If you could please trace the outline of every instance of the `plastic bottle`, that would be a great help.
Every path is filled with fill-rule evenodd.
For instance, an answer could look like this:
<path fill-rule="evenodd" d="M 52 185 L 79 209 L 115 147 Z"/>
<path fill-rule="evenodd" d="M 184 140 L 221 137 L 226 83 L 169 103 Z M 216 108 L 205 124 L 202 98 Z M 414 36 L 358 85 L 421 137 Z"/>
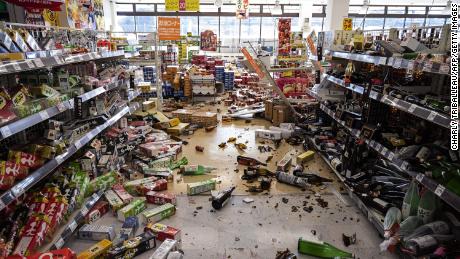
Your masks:
<path fill-rule="evenodd" d="M 413 216 L 417 215 L 417 212 L 419 204 L 420 199 L 417 186 L 418 186 L 417 182 L 413 180 L 410 184 L 408 189 L 404 197 L 402 208 L 402 216 L 403 220 L 409 217 L 409 216 Z"/>

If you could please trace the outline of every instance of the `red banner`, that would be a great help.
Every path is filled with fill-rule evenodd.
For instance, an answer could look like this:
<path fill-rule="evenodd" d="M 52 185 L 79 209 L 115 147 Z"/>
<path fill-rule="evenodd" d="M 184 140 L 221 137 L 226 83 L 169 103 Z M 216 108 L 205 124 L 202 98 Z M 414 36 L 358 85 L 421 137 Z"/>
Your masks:
<path fill-rule="evenodd" d="M 28 10 L 35 9 L 48 9 L 52 11 L 59 11 L 61 10 L 60 6 L 64 3 L 62 0 L 6 0 L 6 2 L 8 2 L 18 6 L 21 6 Z"/>

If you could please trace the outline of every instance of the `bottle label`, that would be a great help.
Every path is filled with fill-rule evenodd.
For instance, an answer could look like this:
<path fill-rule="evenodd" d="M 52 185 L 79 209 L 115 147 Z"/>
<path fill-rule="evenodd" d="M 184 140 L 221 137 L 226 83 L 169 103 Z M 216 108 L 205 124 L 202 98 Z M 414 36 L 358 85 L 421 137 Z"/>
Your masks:
<path fill-rule="evenodd" d="M 424 223 L 427 223 L 431 221 L 433 214 L 434 211 L 433 210 L 425 209 L 421 207 L 418 208 L 418 213 L 417 213 L 420 218 L 421 218 Z"/>
<path fill-rule="evenodd" d="M 378 198 L 373 199 L 374 202 L 383 208 L 385 208 L 388 204 L 388 203 Z"/>
<path fill-rule="evenodd" d="M 198 171 L 198 166 L 196 165 L 188 165 L 190 166 L 186 166 L 185 169 L 186 172 L 194 172 Z"/>
<path fill-rule="evenodd" d="M 422 249 L 427 248 L 437 246 L 437 242 L 436 239 L 429 235 L 424 235 L 426 236 L 422 236 L 411 240 L 414 242 L 418 245 L 419 249 L 424 250 Z"/>

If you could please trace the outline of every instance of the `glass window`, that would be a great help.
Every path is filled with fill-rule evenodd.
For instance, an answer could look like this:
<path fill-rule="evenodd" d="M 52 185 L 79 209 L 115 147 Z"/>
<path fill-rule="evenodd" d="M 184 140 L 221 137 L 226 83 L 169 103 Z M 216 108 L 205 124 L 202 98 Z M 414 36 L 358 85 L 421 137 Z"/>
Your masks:
<path fill-rule="evenodd" d="M 263 13 L 271 13 L 271 11 L 274 7 L 274 5 L 263 5 Z"/>
<path fill-rule="evenodd" d="M 262 18 L 261 38 L 263 46 L 271 47 L 273 48 L 274 47 L 277 40 L 278 34 L 277 23 L 278 25 L 278 18 L 272 17 L 262 17 Z"/>
<path fill-rule="evenodd" d="M 369 6 L 367 12 L 367 14 L 384 14 L 384 6 Z"/>
<path fill-rule="evenodd" d="M 426 26 L 440 26 L 444 25 L 445 19 L 446 18 L 427 18 L 426 22 Z"/>
<path fill-rule="evenodd" d="M 249 11 L 250 15 L 252 13 L 260 13 L 260 5 L 254 5 L 250 4 L 249 9 L 250 13 Z"/>
<path fill-rule="evenodd" d="M 353 29 L 358 29 L 358 28 L 362 29 L 363 27 L 363 18 L 350 17 L 352 18 L 353 25 Z"/>
<path fill-rule="evenodd" d="M 199 18 L 199 23 L 200 29 L 199 27 L 200 32 L 202 32 L 206 30 L 211 30 L 216 34 L 218 35 L 219 31 L 219 21 L 218 17 L 214 16 L 215 17 L 202 16 L 200 17 Z"/>
<path fill-rule="evenodd" d="M 136 4 L 135 7 L 137 12 L 154 12 L 155 10 L 155 5 L 153 4 Z"/>
<path fill-rule="evenodd" d="M 239 20 L 232 16 L 233 17 L 221 17 L 221 25 L 220 40 L 222 41 L 222 45 L 225 46 L 238 46 L 239 36 Z"/>
<path fill-rule="evenodd" d="M 404 19 L 398 18 L 386 18 L 385 21 L 385 29 L 398 28 L 404 28 Z"/>
<path fill-rule="evenodd" d="M 193 36 L 199 36 L 198 29 L 198 16 L 180 16 L 181 28 L 181 35 L 185 35 L 189 32 L 191 32 Z"/>
<path fill-rule="evenodd" d="M 241 42 L 247 41 L 256 42 L 259 40 L 260 32 L 260 18 L 262 17 L 250 17 L 249 19 L 241 20 Z"/>
<path fill-rule="evenodd" d="M 236 11 L 236 6 L 234 5 L 223 5 L 221 8 L 221 12 L 228 12 L 235 13 Z"/>
<path fill-rule="evenodd" d="M 112 37 L 126 38 L 128 42 L 130 45 L 134 45 L 137 44 L 137 40 L 136 35 L 135 33 L 111 33 Z"/>
<path fill-rule="evenodd" d="M 299 17 L 292 17 L 291 20 L 291 31 L 296 32 L 300 32 L 302 27 L 299 23 Z"/>
<path fill-rule="evenodd" d="M 290 6 L 292 5 L 284 5 L 284 13 L 299 13 L 300 9 L 300 6 L 294 5 Z"/>
<path fill-rule="evenodd" d="M 322 30 L 322 28 L 323 18 L 319 18 L 319 17 L 317 18 L 310 18 L 310 24 L 311 28 L 315 30 L 317 32 L 323 31 Z"/>
<path fill-rule="evenodd" d="M 380 18 L 367 18 L 366 17 L 365 22 L 364 30 L 379 30 L 383 29 L 383 25 L 384 19 Z"/>
<path fill-rule="evenodd" d="M 151 32 L 156 31 L 157 23 L 157 17 L 151 16 L 136 16 L 136 31 L 139 32 Z"/>
<path fill-rule="evenodd" d="M 131 4 L 116 4 L 116 11 L 119 12 L 133 12 L 133 5 Z"/>
<path fill-rule="evenodd" d="M 165 5 L 163 4 L 157 4 L 157 11 L 160 12 L 164 12 L 165 10 Z"/>
<path fill-rule="evenodd" d="M 394 7 L 389 6 L 387 10 L 387 13 L 390 14 L 404 14 L 405 12 L 405 8 L 404 6 L 400 6 Z"/>
<path fill-rule="evenodd" d="M 425 14 L 426 12 L 426 8 L 424 7 L 411 7 L 409 6 L 408 10 L 408 14 Z"/>
<path fill-rule="evenodd" d="M 120 32 L 134 32 L 135 30 L 135 25 L 134 16 L 122 16 L 118 15 L 116 20 L 117 22 L 115 31 Z"/>
<path fill-rule="evenodd" d="M 409 28 L 414 26 L 419 27 L 423 26 L 424 24 L 424 18 L 407 18 L 405 24 L 405 28 Z"/>
<path fill-rule="evenodd" d="M 449 14 L 445 12 L 445 7 L 430 7 L 429 12 L 430 15 L 441 14 L 447 15 Z"/>
<path fill-rule="evenodd" d="M 312 8 L 312 13 L 322 13 L 323 11 L 323 6 L 321 5 L 313 5 Z M 350 7 L 351 9 L 351 6 Z"/>
<path fill-rule="evenodd" d="M 361 11 L 361 6 L 349 6 L 349 10 L 348 13 L 359 14 Z"/>
<path fill-rule="evenodd" d="M 200 12 L 218 12 L 218 8 L 214 5 L 213 4 L 211 5 L 202 5 L 204 4 L 200 5 Z"/>

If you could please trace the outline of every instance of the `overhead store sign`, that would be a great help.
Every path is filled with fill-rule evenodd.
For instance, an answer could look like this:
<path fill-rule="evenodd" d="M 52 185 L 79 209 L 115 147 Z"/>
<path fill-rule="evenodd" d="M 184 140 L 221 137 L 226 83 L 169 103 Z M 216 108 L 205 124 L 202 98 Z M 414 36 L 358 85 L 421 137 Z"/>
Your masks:
<path fill-rule="evenodd" d="M 52 11 L 59 11 L 61 10 L 61 6 L 64 2 L 64 0 L 6 0 L 6 1 L 18 6 L 21 6 L 28 10 L 37 9 L 43 10 L 44 9 L 48 9 Z"/>
<path fill-rule="evenodd" d="M 159 40 L 179 40 L 180 38 L 180 18 L 166 17 L 158 17 L 158 32 Z"/>
<path fill-rule="evenodd" d="M 258 75 L 259 75 L 260 79 L 262 79 L 266 76 L 265 75 L 260 68 L 256 62 L 246 48 L 242 47 L 241 50 L 243 54 L 246 58 L 251 66 Z"/>
<path fill-rule="evenodd" d="M 200 37 L 201 41 L 201 45 L 200 49 L 206 51 L 216 51 L 217 49 L 217 36 L 214 32 L 210 30 L 207 30 L 203 32 L 202 31 Z"/>
<path fill-rule="evenodd" d="M 343 28 L 341 28 L 345 31 L 351 31 L 352 29 L 353 24 L 352 23 L 352 18 L 344 18 L 343 21 Z"/>
<path fill-rule="evenodd" d="M 199 11 L 200 7 L 200 0 L 165 0 L 165 10 L 168 11 L 192 11 L 194 12 Z"/>
<path fill-rule="evenodd" d="M 237 0 L 236 3 L 236 18 L 239 19 L 245 19 L 249 18 L 249 0 Z"/>

